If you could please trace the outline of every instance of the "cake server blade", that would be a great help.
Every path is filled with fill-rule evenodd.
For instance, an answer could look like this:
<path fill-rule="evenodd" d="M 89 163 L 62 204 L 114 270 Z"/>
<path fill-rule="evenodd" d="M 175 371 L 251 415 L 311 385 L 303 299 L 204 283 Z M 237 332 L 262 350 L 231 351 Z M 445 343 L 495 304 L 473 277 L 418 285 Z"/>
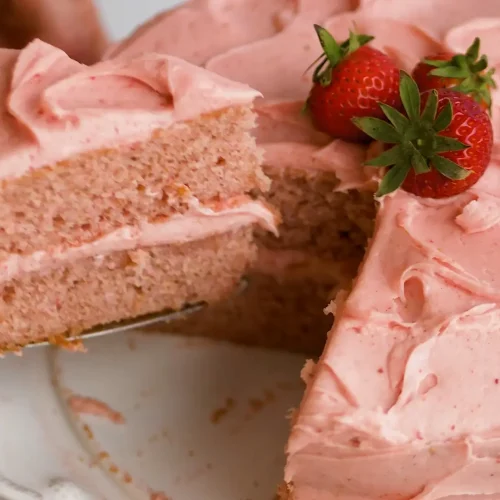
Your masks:
<path fill-rule="evenodd" d="M 101 325 L 73 336 L 64 337 L 64 342 L 80 341 L 112 334 L 125 332 L 131 330 L 153 325 L 159 323 L 167 323 L 185 318 L 207 307 L 209 305 L 203 301 L 198 303 L 186 305 L 183 309 L 175 311 L 170 310 L 166 310 L 141 316 L 127 320 Z M 233 293 L 239 294 L 244 292 L 248 285 L 247 279 L 242 279 Z M 54 346 L 54 344 L 48 341 L 44 341 L 28 344 L 24 347 Z"/>

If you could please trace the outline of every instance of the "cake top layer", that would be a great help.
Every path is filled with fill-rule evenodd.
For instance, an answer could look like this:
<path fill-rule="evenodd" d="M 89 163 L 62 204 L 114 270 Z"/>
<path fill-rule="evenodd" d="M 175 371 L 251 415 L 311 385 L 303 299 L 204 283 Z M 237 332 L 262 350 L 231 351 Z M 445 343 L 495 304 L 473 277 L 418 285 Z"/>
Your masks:
<path fill-rule="evenodd" d="M 233 82 L 172 56 L 149 54 L 122 61 L 107 61 L 88 67 L 71 60 L 65 53 L 36 39 L 22 51 L 0 49 L 0 177 L 18 177 L 30 170 L 65 159 L 72 155 L 90 150 L 143 140 L 156 129 L 163 128 L 235 105 L 250 105 L 259 94 L 246 85 Z"/>

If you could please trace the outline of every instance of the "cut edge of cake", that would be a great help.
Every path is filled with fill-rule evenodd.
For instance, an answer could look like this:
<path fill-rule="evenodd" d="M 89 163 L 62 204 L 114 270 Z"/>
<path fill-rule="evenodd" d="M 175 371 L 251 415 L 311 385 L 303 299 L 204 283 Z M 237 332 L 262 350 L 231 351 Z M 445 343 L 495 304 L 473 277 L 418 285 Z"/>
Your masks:
<path fill-rule="evenodd" d="M 0 206 L 3 213 L 0 231 L 0 347 L 11 350 L 30 342 L 77 333 L 97 324 L 128 318 L 162 309 L 179 309 L 184 303 L 219 300 L 228 295 L 257 256 L 250 229 L 257 223 L 276 234 L 277 213 L 253 197 L 252 191 L 268 189 L 269 182 L 261 168 L 261 155 L 250 132 L 256 120 L 252 108 L 257 92 L 173 57 L 151 54 L 121 62 L 107 61 L 88 68 L 71 60 L 63 52 L 37 40 L 21 51 L 0 50 L 3 124 L 0 134 Z"/>

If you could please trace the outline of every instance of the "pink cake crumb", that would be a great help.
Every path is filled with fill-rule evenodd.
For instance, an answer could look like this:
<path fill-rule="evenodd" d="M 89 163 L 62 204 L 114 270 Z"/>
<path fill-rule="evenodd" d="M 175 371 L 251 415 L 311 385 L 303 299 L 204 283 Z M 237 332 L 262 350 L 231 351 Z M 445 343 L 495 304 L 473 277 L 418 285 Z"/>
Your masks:
<path fill-rule="evenodd" d="M 113 409 L 105 403 L 95 398 L 77 395 L 73 395 L 68 398 L 68 405 L 73 412 L 77 414 L 82 414 L 91 415 L 104 418 L 115 424 L 125 424 L 125 419 L 121 413 Z"/>

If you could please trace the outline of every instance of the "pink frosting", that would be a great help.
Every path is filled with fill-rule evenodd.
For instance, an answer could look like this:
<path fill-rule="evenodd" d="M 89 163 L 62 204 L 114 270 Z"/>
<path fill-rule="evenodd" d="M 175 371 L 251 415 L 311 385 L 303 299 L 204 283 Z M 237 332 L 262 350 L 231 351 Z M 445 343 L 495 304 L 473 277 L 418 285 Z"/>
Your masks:
<path fill-rule="evenodd" d="M 178 8 L 160 14 L 141 27 L 129 38 L 109 50 L 104 58 L 134 57 L 146 52 L 167 53 L 189 61 L 195 64 L 202 65 L 210 58 L 233 47 L 276 34 L 293 16 L 294 4 L 293 0 L 193 0 Z M 245 23 L 240 22 L 245 18 Z"/>
<path fill-rule="evenodd" d="M 20 176 L 28 171 L 66 158 L 75 153 L 146 139 L 154 129 L 173 126 L 177 123 L 233 105 L 250 105 L 258 93 L 245 85 L 235 83 L 171 56 L 151 54 L 124 61 L 106 61 L 91 67 L 83 66 L 68 58 L 62 51 L 37 40 L 21 51 L 0 49 L 0 95 L 4 96 L 0 103 L 0 177 Z"/>
<path fill-rule="evenodd" d="M 159 245 L 180 244 L 235 230 L 253 224 L 258 224 L 265 229 L 277 235 L 277 221 L 275 215 L 261 202 L 247 199 L 239 200 L 229 200 L 221 207 L 202 206 L 194 198 L 191 202 L 192 208 L 185 214 L 177 214 L 162 222 L 152 223 L 143 223 L 138 227 L 125 226 L 90 243 L 68 248 L 66 247 L 54 248 L 49 251 L 39 251 L 27 256 L 15 254 L 0 262 L 0 282 L 11 280 L 25 273 L 54 268 L 79 259 L 91 257 L 99 258 L 112 252 L 130 250 Z"/>
<path fill-rule="evenodd" d="M 418 26 L 436 38 L 443 39 L 448 31 L 467 22 L 472 18 L 477 17 L 487 18 L 499 16 L 499 4 L 497 0 L 479 0 L 476 4 L 470 0 L 403 0 L 359 0 L 360 5 L 359 9 L 364 11 L 369 17 L 388 18 L 410 22 Z"/>
<path fill-rule="evenodd" d="M 320 52 L 316 33 L 312 28 L 310 19 L 300 16 L 285 30 L 276 36 L 241 47 L 215 57 L 206 64 L 207 69 L 232 79 L 247 83 L 261 92 L 266 100 L 293 99 L 304 102 L 311 88 L 311 74 L 304 72 Z M 359 32 L 369 33 L 376 37 L 374 45 L 394 56 L 407 69 L 411 69 L 422 56 L 439 49 L 440 45 L 421 30 L 412 25 L 391 19 L 376 20 L 360 13 L 346 13 L 323 20 L 323 25 L 339 39 L 345 39 L 355 23 Z"/>
<path fill-rule="evenodd" d="M 480 37 L 481 41 L 481 51 L 488 55 L 489 63 L 494 66 L 500 66 L 500 48 L 498 42 L 498 36 L 500 32 L 500 17 L 490 18 L 476 18 L 464 24 L 451 29 L 446 35 L 444 39 L 445 45 L 451 50 L 457 52 L 465 52 L 470 45 L 472 40 L 476 37 Z"/>
<path fill-rule="evenodd" d="M 294 484 L 296 499 L 405 498 L 440 499 L 455 495 L 500 495 L 500 470 L 498 460 L 500 453 L 498 398 L 500 394 L 498 359 L 500 340 L 496 338 L 500 325 L 500 261 L 497 257 L 500 238 L 500 190 L 493 195 L 478 187 L 450 200 L 426 201 L 401 192 L 382 201 L 373 241 L 355 287 L 343 307 L 308 390 L 289 442 L 286 479 Z M 490 165 L 488 176 L 500 177 L 500 164 Z"/>
<path fill-rule="evenodd" d="M 500 342 L 496 337 L 500 328 L 500 164 L 496 155 L 485 175 L 474 188 L 454 198 L 443 200 L 424 200 L 401 191 L 382 200 L 377 218 L 375 233 L 353 291 L 337 311 L 336 321 L 324 352 L 307 384 L 307 390 L 289 440 L 286 479 L 293 486 L 294 500 L 393 500 L 483 499 L 500 497 L 500 418 L 497 405 L 500 394 L 500 372 L 498 367 Z M 435 8 L 436 1 L 398 2 L 367 0 L 358 16 L 378 15 L 413 22 L 419 28 L 440 38 L 448 47 L 463 50 L 477 33 L 485 33 L 484 47 L 494 60 L 498 53 L 494 40 L 500 23 L 495 19 L 470 20 L 475 6 L 470 2 L 456 2 L 443 12 Z M 384 47 L 388 53 L 406 53 L 412 60 L 421 49 L 393 28 L 394 47 Z M 500 3 L 482 1 L 480 15 L 500 15 Z M 494 113 L 498 113 L 500 100 L 494 95 Z"/>
<path fill-rule="evenodd" d="M 366 150 L 363 146 L 342 141 L 338 139 L 323 147 L 319 147 L 313 144 L 287 143 L 273 143 L 264 145 L 265 164 L 277 169 L 309 170 L 313 172 L 322 171 L 334 171 L 339 181 L 336 191 L 346 191 L 353 188 L 374 191 L 378 182 L 377 170 L 369 167 L 360 167 L 366 159 Z"/>
<path fill-rule="evenodd" d="M 178 8 L 161 13 L 139 28 L 129 37 L 113 47 L 105 54 L 105 58 L 127 57 L 140 55 L 145 52 L 167 53 L 187 60 L 195 64 L 203 65 L 212 57 L 238 46 L 269 37 L 281 31 L 298 16 L 309 18 L 312 21 L 325 18 L 332 13 L 354 8 L 357 4 L 357 0 L 338 0 L 334 2 L 330 0 L 190 0 Z"/>

